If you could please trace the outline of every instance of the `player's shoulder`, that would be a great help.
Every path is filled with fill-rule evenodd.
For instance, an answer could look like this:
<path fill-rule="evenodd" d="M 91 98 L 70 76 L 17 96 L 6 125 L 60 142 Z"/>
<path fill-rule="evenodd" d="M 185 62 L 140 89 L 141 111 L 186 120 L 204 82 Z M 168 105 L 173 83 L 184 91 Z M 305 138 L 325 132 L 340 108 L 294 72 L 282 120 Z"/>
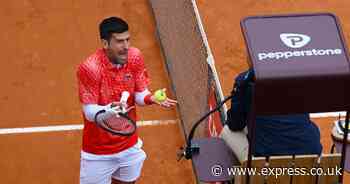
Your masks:
<path fill-rule="evenodd" d="M 138 48 L 132 47 L 130 48 L 129 48 L 128 52 L 129 62 L 134 63 L 143 62 L 143 57 L 142 53 Z"/>
<path fill-rule="evenodd" d="M 129 64 L 133 67 L 137 67 L 141 65 L 142 67 L 144 64 L 144 59 L 142 53 L 138 48 L 132 47 L 130 49 L 129 47 L 128 54 L 128 60 Z"/>
<path fill-rule="evenodd" d="M 102 65 L 101 61 L 102 57 L 102 50 L 100 49 L 94 53 L 89 56 L 83 61 L 79 64 L 77 68 L 77 72 L 81 73 L 98 74 L 101 70 Z"/>
<path fill-rule="evenodd" d="M 142 56 L 142 54 L 140 50 L 141 49 L 139 49 L 135 47 L 130 47 L 128 51 L 129 56 Z"/>

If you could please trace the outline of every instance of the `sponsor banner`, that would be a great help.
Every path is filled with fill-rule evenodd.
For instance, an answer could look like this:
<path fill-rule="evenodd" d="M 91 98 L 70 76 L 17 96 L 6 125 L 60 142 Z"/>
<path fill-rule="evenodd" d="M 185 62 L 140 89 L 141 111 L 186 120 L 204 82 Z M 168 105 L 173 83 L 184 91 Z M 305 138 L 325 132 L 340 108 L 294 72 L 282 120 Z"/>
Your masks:
<path fill-rule="evenodd" d="M 218 137 L 222 130 L 223 126 L 223 124 L 221 120 L 220 112 L 219 111 L 215 111 L 217 112 L 211 114 L 208 119 L 208 137 Z M 217 107 L 217 101 L 214 88 L 213 87 L 210 91 L 210 94 L 208 100 L 209 107 L 209 111 Z"/>

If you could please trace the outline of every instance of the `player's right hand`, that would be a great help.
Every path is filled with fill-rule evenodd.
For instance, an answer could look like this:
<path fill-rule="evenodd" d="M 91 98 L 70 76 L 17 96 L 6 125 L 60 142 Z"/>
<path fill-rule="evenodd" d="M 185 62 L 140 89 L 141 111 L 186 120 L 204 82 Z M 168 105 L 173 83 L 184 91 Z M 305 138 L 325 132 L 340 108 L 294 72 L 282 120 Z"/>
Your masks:
<path fill-rule="evenodd" d="M 113 102 L 109 104 L 109 107 L 113 110 L 118 112 L 122 112 L 124 113 L 128 112 L 132 109 L 136 107 L 134 106 L 128 107 L 127 103 L 123 102 Z"/>

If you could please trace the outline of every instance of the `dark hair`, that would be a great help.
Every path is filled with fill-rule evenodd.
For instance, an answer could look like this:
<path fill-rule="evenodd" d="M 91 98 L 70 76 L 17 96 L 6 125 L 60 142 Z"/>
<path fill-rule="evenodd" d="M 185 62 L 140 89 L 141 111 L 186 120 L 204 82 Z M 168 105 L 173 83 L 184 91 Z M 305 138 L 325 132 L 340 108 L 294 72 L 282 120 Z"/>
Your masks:
<path fill-rule="evenodd" d="M 99 28 L 100 34 L 100 38 L 103 39 L 107 40 L 109 42 L 113 33 L 122 33 L 126 31 L 128 31 L 129 27 L 127 23 L 127 22 L 120 18 L 116 17 L 110 17 L 105 19 L 100 23 Z"/>

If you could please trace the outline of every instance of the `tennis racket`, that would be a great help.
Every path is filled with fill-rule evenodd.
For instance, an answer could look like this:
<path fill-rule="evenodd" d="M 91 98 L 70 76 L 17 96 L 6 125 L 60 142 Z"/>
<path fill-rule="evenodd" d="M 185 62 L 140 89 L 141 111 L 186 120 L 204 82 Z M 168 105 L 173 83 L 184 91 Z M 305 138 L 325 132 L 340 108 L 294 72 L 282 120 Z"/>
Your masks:
<path fill-rule="evenodd" d="M 100 111 L 101 117 L 99 120 L 95 120 L 100 127 L 105 130 L 115 135 L 125 136 L 129 136 L 133 134 L 136 130 L 136 123 L 128 116 L 128 112 L 131 108 L 127 109 L 126 104 L 127 101 L 129 96 L 129 92 L 125 91 L 122 94 L 121 100 L 120 101 L 120 105 L 118 105 L 114 107 L 108 108 L 110 109 Z M 96 114 L 97 118 L 98 114 Z"/>

